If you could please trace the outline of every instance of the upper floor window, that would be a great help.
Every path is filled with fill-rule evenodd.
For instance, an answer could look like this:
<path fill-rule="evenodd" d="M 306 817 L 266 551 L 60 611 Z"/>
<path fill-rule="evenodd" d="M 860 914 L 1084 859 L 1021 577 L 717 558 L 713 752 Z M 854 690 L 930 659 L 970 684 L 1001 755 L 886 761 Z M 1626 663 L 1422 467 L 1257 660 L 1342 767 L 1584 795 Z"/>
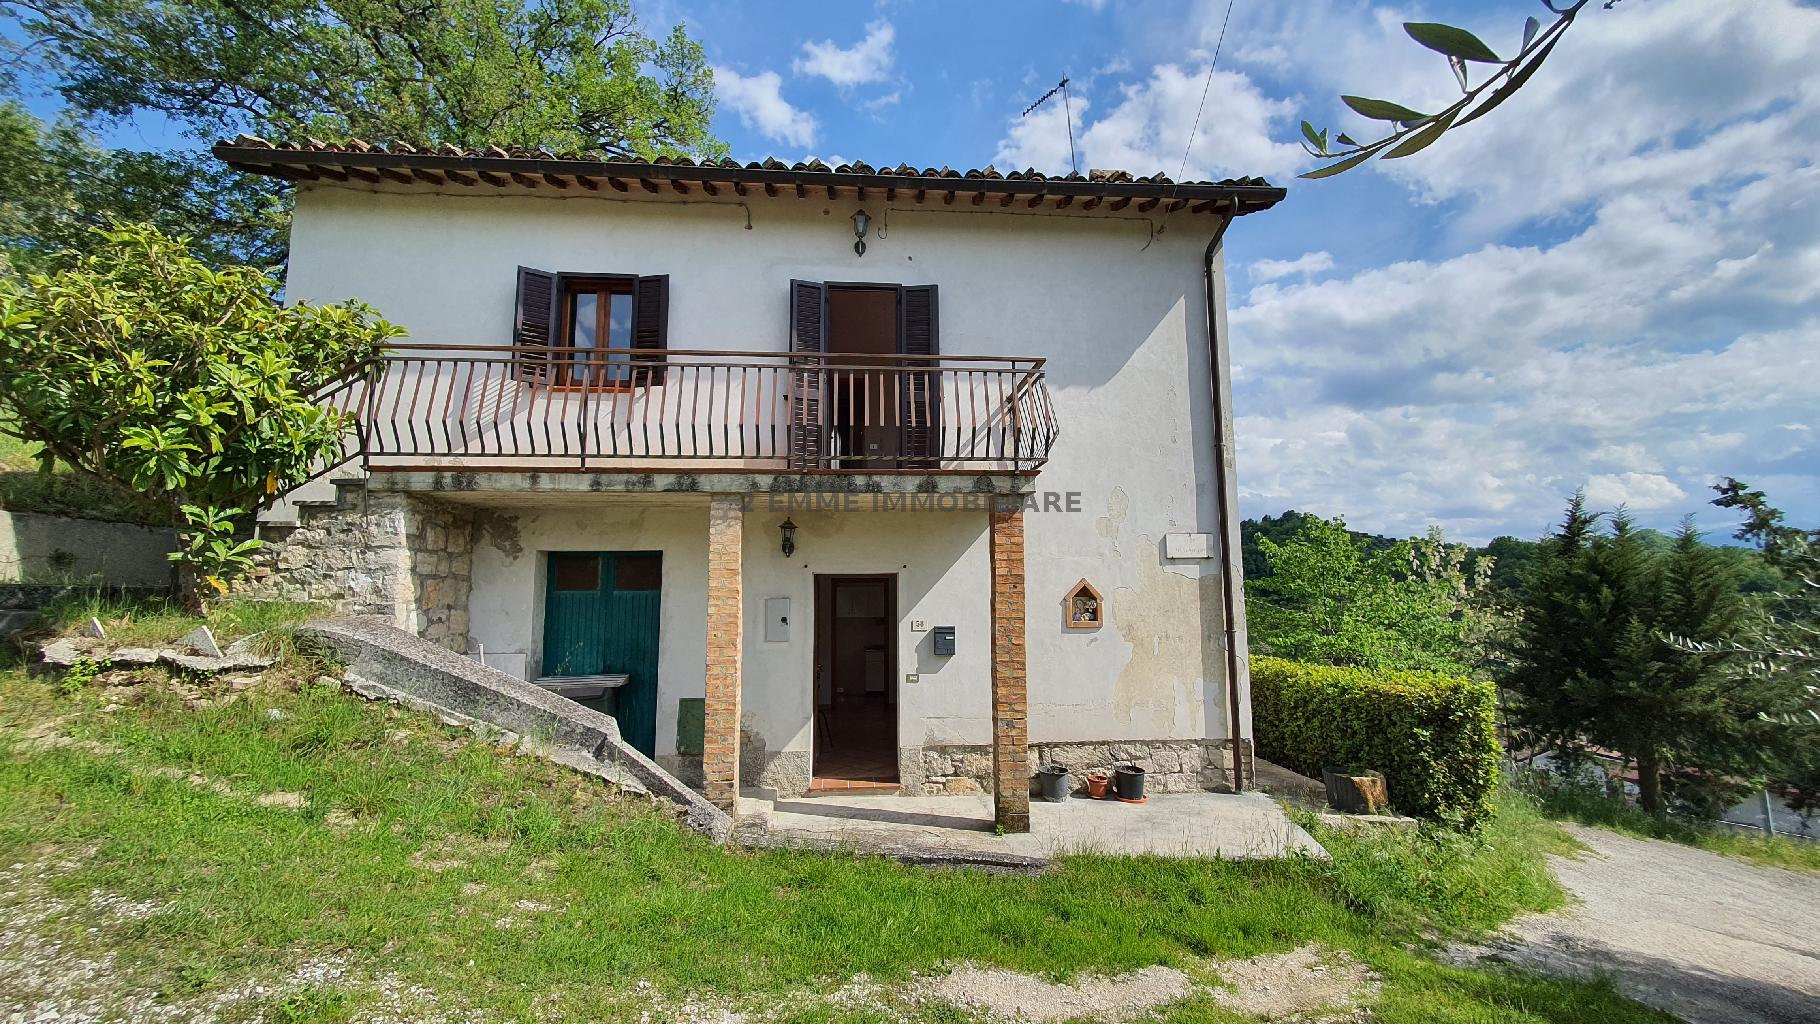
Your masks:
<path fill-rule="evenodd" d="M 561 281 L 563 310 L 561 323 L 558 328 L 558 347 L 571 350 L 567 358 L 560 358 L 555 368 L 554 383 L 562 385 L 598 384 L 626 386 L 631 384 L 632 368 L 630 353 L 625 351 L 632 347 L 634 289 L 631 280 L 563 277 Z"/>
<path fill-rule="evenodd" d="M 563 387 L 640 387 L 664 383 L 663 351 L 667 346 L 668 277 L 550 272 L 519 267 L 513 343 L 520 350 L 515 359 L 520 379 Z"/>

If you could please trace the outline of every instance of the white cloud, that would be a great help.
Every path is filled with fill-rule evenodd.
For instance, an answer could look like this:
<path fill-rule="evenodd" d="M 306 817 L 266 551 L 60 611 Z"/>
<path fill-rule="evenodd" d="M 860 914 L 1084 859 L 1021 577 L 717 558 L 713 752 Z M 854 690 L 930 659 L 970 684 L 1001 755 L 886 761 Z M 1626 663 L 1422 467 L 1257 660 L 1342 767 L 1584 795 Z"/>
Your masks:
<path fill-rule="evenodd" d="M 1686 491 L 1663 475 L 1629 472 L 1621 474 L 1603 474 L 1590 477 L 1583 488 L 1589 508 L 1600 511 L 1610 510 L 1624 505 L 1634 512 L 1681 507 L 1688 496 Z"/>
<path fill-rule="evenodd" d="M 852 47 L 842 48 L 832 40 L 803 43 L 804 57 L 797 58 L 792 65 L 795 74 L 819 76 L 844 89 L 857 85 L 885 81 L 890 77 L 894 61 L 893 46 L 896 29 L 887 21 L 879 20 L 868 25 L 866 36 Z"/>
<path fill-rule="evenodd" d="M 818 130 L 817 122 L 812 115 L 792 105 L 781 96 L 781 77 L 775 72 L 766 70 L 746 77 L 727 67 L 714 67 L 717 97 L 737 112 L 745 126 L 775 141 L 797 147 L 806 147 L 814 144 Z"/>
<path fill-rule="evenodd" d="M 1324 251 L 1317 251 L 1305 254 L 1292 260 L 1262 259 L 1254 261 L 1246 269 L 1250 280 L 1261 283 L 1292 276 L 1310 277 L 1332 269 L 1335 263 L 1331 253 Z"/>
<path fill-rule="evenodd" d="M 1185 68 L 1172 64 L 1157 64 L 1143 80 L 1123 86 L 1103 117 L 1091 120 L 1092 101 L 1083 95 L 1073 97 L 1076 131 L 1083 168 L 1123 169 L 1138 174 L 1164 173 L 1173 178 L 1182 173 L 1189 179 L 1242 175 L 1290 175 L 1308 162 L 1298 144 L 1274 141 L 1274 136 L 1287 137 L 1286 126 L 1293 123 L 1294 103 L 1266 96 L 1252 80 L 1237 71 L 1215 70 L 1209 82 L 1207 64 Z M 995 165 L 1053 171 L 1066 169 L 1068 144 L 1063 105 L 1052 100 L 1033 114 L 1012 120 L 994 158 Z M 1205 87 L 1207 101 L 1197 130 L 1194 123 Z M 1183 160 L 1192 130 L 1193 141 L 1184 173 Z"/>
<path fill-rule="evenodd" d="M 1808 519 L 1820 508 L 1820 437 L 1783 425 L 1811 423 L 1820 402 L 1820 173 L 1810 141 L 1820 136 L 1820 83 L 1797 55 L 1820 49 L 1820 11 L 1783 0 L 1735 6 L 1664 0 L 1629 10 L 1588 10 L 1529 87 L 1491 116 L 1382 171 L 1443 211 L 1454 251 L 1313 280 L 1267 268 L 1232 315 L 1241 481 L 1249 514 L 1290 506 L 1346 514 L 1359 528 L 1410 533 L 1437 519 L 1472 540 L 1507 531 L 1534 536 L 1557 518 L 1565 496 L 1583 486 L 1596 506 L 1626 502 L 1660 526 L 1689 511 L 1722 529 L 1724 514 L 1706 507 L 1706 488 L 1722 474 L 1743 477 Z M 1339 46 L 1336 76 L 1390 44 L 1428 72 L 1428 54 L 1381 30 L 1382 11 L 1353 12 L 1357 37 Z M 1349 90 L 1422 104 L 1426 84 L 1391 60 L 1370 78 L 1352 78 Z M 1497 243 L 1518 224 L 1539 225 L 1539 245 Z M 1259 40 L 1305 60 L 1289 34 Z"/>

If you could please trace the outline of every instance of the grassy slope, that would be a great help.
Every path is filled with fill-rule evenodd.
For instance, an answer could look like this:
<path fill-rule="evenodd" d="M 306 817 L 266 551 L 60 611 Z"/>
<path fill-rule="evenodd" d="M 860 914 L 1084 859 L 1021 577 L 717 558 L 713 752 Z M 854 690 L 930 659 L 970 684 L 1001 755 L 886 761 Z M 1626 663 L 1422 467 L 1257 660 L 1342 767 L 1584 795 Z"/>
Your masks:
<path fill-rule="evenodd" d="M 1608 797 L 1590 787 L 1555 785 L 1539 793 L 1539 806 L 1551 818 L 1602 827 L 1643 838 L 1666 840 L 1785 869 L 1820 873 L 1820 841 L 1750 835 L 1677 817 L 1660 818 L 1625 800 Z"/>
<path fill-rule="evenodd" d="M 637 979 L 675 997 L 702 991 L 767 1006 L 786 990 L 828 990 L 860 971 L 888 981 L 962 959 L 1059 974 L 1248 955 L 1314 942 L 1350 951 L 1384 973 L 1383 1021 L 1622 1022 L 1663 1020 L 1595 986 L 1445 967 L 1410 949 L 1420 936 L 1474 928 L 1560 900 L 1538 852 L 1565 840 L 1522 803 L 1510 803 L 1483 845 L 1327 837 L 1335 862 L 1222 863 L 1078 858 L 1042 879 L 933 871 L 826 854 L 729 852 L 683 830 L 658 808 L 607 797 L 597 785 L 468 740 L 421 717 L 367 705 L 328 687 L 277 688 L 194 709 L 161 685 L 63 694 L 14 670 L 0 678 L 0 851 L 8 862 L 54 851 L 93 851 L 53 884 L 69 895 L 99 890 L 167 904 L 167 911 L 126 923 L 65 920 L 60 939 L 104 945 L 120 954 L 132 984 L 182 995 L 278 976 L 304 956 L 337 955 L 368 971 L 387 971 L 507 1019 L 555 1014 L 635 1019 Z M 16 742 L 24 728 L 54 718 L 62 731 L 105 746 L 30 748 Z M 364 997 L 328 991 L 304 994 L 306 1012 L 339 1015 Z M 818 1007 L 800 1014 L 823 1021 L 880 1019 L 875 1009 Z M 1232 1020 L 1204 999 L 1173 1008 L 1170 1020 Z M 256 806 L 249 798 L 278 790 L 308 795 L 302 811 Z M 228 795 L 181 780 L 187 772 L 228 783 Z M 923 1008 L 921 1019 L 960 1020 L 950 1011 Z M 527 913 L 522 900 L 552 908 Z"/>
<path fill-rule="evenodd" d="M 0 508 L 14 511 L 153 525 L 170 525 L 170 511 L 137 495 L 114 488 L 62 466 L 48 475 L 37 469 L 37 447 L 0 433 Z"/>
<path fill-rule="evenodd" d="M 58 635 L 73 634 L 93 618 L 101 622 L 108 641 L 123 646 L 173 643 L 202 624 L 164 599 L 125 599 L 96 591 L 68 595 L 44 610 L 33 634 Z M 224 645 L 248 635 L 270 633 L 275 641 L 288 635 L 289 628 L 328 613 L 325 605 L 296 602 L 229 599 L 212 604 L 205 621 L 218 642 Z M 288 652 L 288 645 L 280 645 L 279 650 Z"/>

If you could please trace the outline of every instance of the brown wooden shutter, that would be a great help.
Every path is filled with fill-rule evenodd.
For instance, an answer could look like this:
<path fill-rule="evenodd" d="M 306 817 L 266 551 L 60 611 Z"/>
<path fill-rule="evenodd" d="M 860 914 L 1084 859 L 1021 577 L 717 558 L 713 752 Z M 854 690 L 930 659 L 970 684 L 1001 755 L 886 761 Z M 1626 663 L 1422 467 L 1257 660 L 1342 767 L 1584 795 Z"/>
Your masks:
<path fill-rule="evenodd" d="M 517 287 L 512 345 L 532 347 L 515 353 L 514 368 L 517 379 L 533 383 L 549 383 L 552 365 L 551 354 L 543 349 L 556 344 L 556 325 L 560 319 L 558 307 L 559 288 L 557 274 L 520 266 L 517 271 Z"/>
<path fill-rule="evenodd" d="M 940 402 L 942 377 L 934 360 L 905 361 L 908 371 L 902 411 L 904 464 L 912 466 L 933 467 L 941 457 Z M 939 355 L 937 290 L 935 285 L 904 287 L 900 303 L 900 351 L 907 355 Z"/>
<path fill-rule="evenodd" d="M 634 380 L 639 383 L 662 385 L 665 377 L 663 350 L 667 349 L 667 332 L 669 279 L 667 275 L 639 276 L 634 283 L 633 320 L 631 346 L 636 349 L 655 351 L 653 355 L 637 354 Z"/>
<path fill-rule="evenodd" d="M 791 367 L 805 367 L 790 373 L 790 416 L 788 434 L 788 465 L 794 469 L 813 469 L 825 466 L 828 447 L 828 429 L 825 421 L 824 376 L 820 371 L 811 369 L 822 364 L 819 355 L 826 350 L 825 307 L 825 285 L 815 282 L 791 281 L 790 351 L 794 353 L 814 353 L 818 358 L 791 359 Z"/>

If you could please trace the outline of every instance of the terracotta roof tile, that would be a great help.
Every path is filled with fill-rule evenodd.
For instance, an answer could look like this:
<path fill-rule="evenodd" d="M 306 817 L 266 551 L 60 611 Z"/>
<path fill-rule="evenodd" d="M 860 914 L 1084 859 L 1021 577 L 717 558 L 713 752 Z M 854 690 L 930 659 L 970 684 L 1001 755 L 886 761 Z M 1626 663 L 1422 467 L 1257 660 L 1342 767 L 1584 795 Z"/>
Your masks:
<path fill-rule="evenodd" d="M 650 177 L 680 181 L 735 181 L 840 188 L 906 187 L 906 179 L 940 181 L 934 190 L 1037 196 L 1052 194 L 1193 203 L 1198 211 L 1233 206 L 1239 214 L 1264 209 L 1283 199 L 1285 192 L 1259 177 L 1175 182 L 1161 172 L 1143 177 L 1124 170 L 1092 169 L 1086 174 L 1047 175 L 1033 168 L 1003 172 L 990 165 L 961 171 L 947 167 L 918 169 L 903 162 L 894 166 L 856 161 L 831 167 L 819 159 L 787 164 L 773 157 L 743 165 L 731 159 L 659 158 L 648 160 L 598 153 L 559 153 L 496 146 L 466 149 L 450 145 L 420 148 L 402 140 L 380 145 L 353 138 L 335 144 L 310 138 L 303 142 L 275 141 L 244 135 L 214 146 L 216 156 L 242 170 L 293 179 L 323 176 L 310 168 L 337 170 L 351 167 L 512 172 L 638 179 L 642 171 L 663 171 Z M 828 182 L 800 180 L 815 175 L 830 175 Z M 948 185 L 962 182 L 988 182 L 987 186 Z"/>

